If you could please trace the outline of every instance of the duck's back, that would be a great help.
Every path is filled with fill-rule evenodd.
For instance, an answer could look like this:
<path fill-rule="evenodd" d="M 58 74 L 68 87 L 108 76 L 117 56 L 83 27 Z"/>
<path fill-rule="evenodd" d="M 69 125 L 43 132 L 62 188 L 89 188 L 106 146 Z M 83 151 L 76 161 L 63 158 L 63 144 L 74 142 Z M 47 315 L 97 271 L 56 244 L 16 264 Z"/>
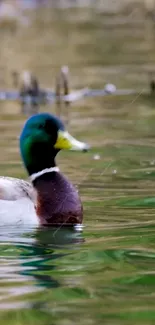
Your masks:
<path fill-rule="evenodd" d="M 36 179 L 33 183 L 37 193 L 37 199 L 36 212 L 40 219 L 41 224 L 73 224 L 82 223 L 83 214 L 81 202 L 78 193 L 77 189 L 68 181 L 66 177 L 59 172 L 50 172 L 52 173 L 47 173 L 43 175 Z"/>

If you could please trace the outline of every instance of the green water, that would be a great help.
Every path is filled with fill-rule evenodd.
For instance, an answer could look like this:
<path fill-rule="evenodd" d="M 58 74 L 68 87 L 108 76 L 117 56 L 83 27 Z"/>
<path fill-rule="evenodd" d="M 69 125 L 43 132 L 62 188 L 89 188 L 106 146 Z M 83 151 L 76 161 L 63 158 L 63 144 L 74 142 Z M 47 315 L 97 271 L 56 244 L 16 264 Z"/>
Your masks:
<path fill-rule="evenodd" d="M 14 227 L 6 228 L 0 226 L 0 319 L 2 324 L 21 325 L 33 324 L 42 325 L 78 325 L 155 324 L 155 318 L 155 124 L 155 98 L 141 94 L 142 89 L 148 89 L 148 70 L 153 70 L 155 63 L 155 46 L 154 39 L 142 23 L 140 26 L 129 24 L 117 25 L 112 17 L 104 17 L 91 11 L 88 21 L 72 20 L 67 30 L 71 37 L 67 39 L 71 49 L 74 44 L 74 50 L 69 53 L 68 46 L 63 47 L 66 40 L 59 21 L 52 25 L 52 29 L 58 27 L 58 36 L 54 44 L 49 44 L 49 36 L 44 40 L 33 29 L 30 48 L 27 41 L 31 38 L 30 32 L 19 33 L 20 41 L 15 52 L 23 61 L 26 52 L 30 68 L 37 72 L 43 83 L 50 87 L 52 78 L 51 65 L 62 64 L 62 52 L 66 64 L 71 65 L 72 87 L 77 88 L 86 86 L 102 88 L 106 82 L 115 83 L 117 87 L 139 89 L 139 96 L 135 96 L 86 99 L 71 107 L 69 130 L 74 136 L 92 145 L 92 150 L 86 154 L 60 152 L 58 160 L 61 169 L 79 189 L 84 207 L 84 220 L 82 232 L 64 229 L 42 229 Z M 0 107 L 1 112 L 0 143 L 1 152 L 0 159 L 0 174 L 5 175 L 26 178 L 26 174 L 20 160 L 18 148 L 18 137 L 26 117 L 19 115 L 19 107 L 11 103 L 7 104 L 3 103 Z M 40 109 L 53 112 L 56 108 L 50 105 Z M 36 63 L 36 45 L 37 40 L 40 61 Z M 10 51 L 6 59 L 11 67 Z M 98 155 L 98 160 L 94 160 L 94 155 Z M 20 54 L 20 45 L 24 50 Z M 44 49 L 44 41 L 48 50 Z M 57 60 L 51 63 L 51 58 Z M 80 12 L 79 17 L 83 17 Z"/>
<path fill-rule="evenodd" d="M 99 150 L 101 156 L 100 160 L 91 162 L 94 168 L 79 187 L 84 205 L 84 226 L 81 232 L 64 229 L 40 229 L 13 227 L 7 229 L 3 227 L 0 228 L 0 318 L 6 324 L 112 324 L 154 324 L 155 318 L 155 305 L 154 301 L 155 287 L 155 212 L 154 181 L 155 169 L 153 136 L 151 145 L 133 143 L 129 145 L 121 144 L 113 146 L 105 146 L 103 159 L 103 150 Z M 108 157 L 109 161 L 113 161 L 112 166 L 106 169 L 104 160 Z"/>

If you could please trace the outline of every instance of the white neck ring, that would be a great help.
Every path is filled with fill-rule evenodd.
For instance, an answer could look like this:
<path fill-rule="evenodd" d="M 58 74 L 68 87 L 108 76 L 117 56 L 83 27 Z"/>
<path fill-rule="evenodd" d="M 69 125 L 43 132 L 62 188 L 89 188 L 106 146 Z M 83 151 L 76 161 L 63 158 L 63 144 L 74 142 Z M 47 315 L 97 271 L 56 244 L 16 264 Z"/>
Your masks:
<path fill-rule="evenodd" d="M 47 173 L 54 172 L 59 172 L 60 171 L 58 167 L 50 167 L 52 168 L 47 168 L 40 171 L 36 173 L 33 173 L 30 177 L 30 181 L 32 182 L 39 177 Z"/>

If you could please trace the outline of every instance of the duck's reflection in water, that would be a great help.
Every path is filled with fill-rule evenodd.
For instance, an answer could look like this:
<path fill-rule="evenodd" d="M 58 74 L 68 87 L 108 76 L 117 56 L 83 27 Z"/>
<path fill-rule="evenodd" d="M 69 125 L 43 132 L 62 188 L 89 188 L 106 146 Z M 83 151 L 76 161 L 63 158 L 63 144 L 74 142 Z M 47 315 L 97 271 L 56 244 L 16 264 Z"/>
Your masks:
<path fill-rule="evenodd" d="M 79 244 L 83 243 L 84 239 L 81 231 L 77 231 L 77 229 L 71 229 L 62 227 L 56 228 L 39 228 L 41 229 L 27 228 L 22 229 L 14 227 L 9 229 L 3 229 L 1 226 L 0 237 L 0 261 L 1 259 L 0 268 L 0 309 L 11 308 L 16 308 L 16 301 L 9 303 L 6 301 L 12 297 L 21 298 L 22 308 L 28 306 L 28 302 L 25 295 L 46 289 L 61 287 L 61 283 L 51 274 L 56 272 L 58 259 L 72 254 L 72 250 L 79 248 Z M 23 297 L 25 302 L 22 299 Z"/>

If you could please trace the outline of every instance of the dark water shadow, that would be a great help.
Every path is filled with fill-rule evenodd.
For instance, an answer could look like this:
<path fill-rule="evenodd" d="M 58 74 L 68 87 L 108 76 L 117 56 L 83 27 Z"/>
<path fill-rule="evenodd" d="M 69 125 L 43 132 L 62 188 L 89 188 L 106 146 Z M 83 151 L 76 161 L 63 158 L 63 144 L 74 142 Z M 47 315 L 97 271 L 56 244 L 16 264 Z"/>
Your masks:
<path fill-rule="evenodd" d="M 78 246 L 84 242 L 84 238 L 83 238 L 82 234 L 74 229 L 66 228 L 41 228 L 36 231 L 35 235 L 36 241 L 32 246 L 26 248 L 26 250 L 22 257 L 26 260 L 21 264 L 27 268 L 19 274 L 33 276 L 37 281 L 39 285 L 49 288 L 52 287 L 57 287 L 61 284 L 51 276 L 43 274 L 43 273 L 57 269 L 55 265 L 54 266 L 54 261 L 61 258 L 71 254 L 70 250 L 76 249 L 78 244 Z M 36 258 L 34 262 L 32 258 L 34 256 Z M 30 269 L 26 270 L 29 265 Z M 29 259 L 31 255 L 31 260 Z M 29 257 L 28 259 L 25 257 Z"/>
<path fill-rule="evenodd" d="M 36 229 L 23 229 L 13 227 L 15 228 L 5 230 L 1 228 L 0 235 L 0 258 L 3 262 L 0 266 L 0 289 L 2 283 L 2 290 L 5 282 L 8 287 L 8 293 L 6 297 L 7 290 L 4 290 L 6 298 L 21 296 L 21 302 L 25 295 L 25 290 L 29 294 L 44 290 L 46 289 L 57 288 L 61 286 L 61 282 L 55 274 L 57 274 L 57 261 L 63 257 L 67 256 L 72 253 L 72 250 L 77 249 L 84 242 L 83 234 L 73 229 L 44 228 Z M 0 309 L 2 309 L 4 305 L 2 300 L 2 304 L 0 301 Z M 14 292 L 10 292 L 10 287 L 14 287 Z M 20 288 L 20 292 L 19 289 L 19 282 L 21 283 Z M 10 284 L 8 286 L 8 280 Z M 17 291 L 15 290 L 17 285 Z M 26 300 L 25 302 L 25 308 L 26 306 Z M 17 294 L 19 290 L 19 295 Z"/>

